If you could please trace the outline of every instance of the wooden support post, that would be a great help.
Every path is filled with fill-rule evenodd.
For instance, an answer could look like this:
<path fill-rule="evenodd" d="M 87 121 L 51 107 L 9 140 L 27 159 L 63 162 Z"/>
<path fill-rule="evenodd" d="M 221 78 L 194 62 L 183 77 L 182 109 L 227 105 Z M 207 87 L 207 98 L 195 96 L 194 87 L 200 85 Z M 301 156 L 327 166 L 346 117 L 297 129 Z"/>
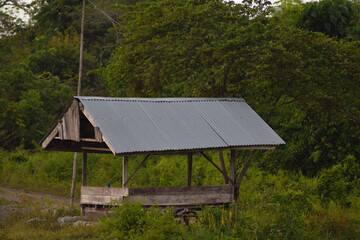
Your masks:
<path fill-rule="evenodd" d="M 187 161 L 188 159 L 187 170 L 187 187 L 191 187 L 192 173 L 192 153 L 189 152 L 188 154 L 188 158 Z"/>
<path fill-rule="evenodd" d="M 205 152 L 200 152 L 200 154 L 204 156 L 213 166 L 217 169 L 229 180 L 232 185 L 234 185 L 234 182 L 228 177 L 226 173 L 225 173 L 211 160 L 208 156 L 203 153 Z"/>
<path fill-rule="evenodd" d="M 229 170 L 230 174 L 230 179 L 235 183 L 236 183 L 235 172 L 236 174 L 235 165 L 235 152 L 236 154 L 235 150 L 231 149 L 233 150 L 230 150 L 230 166 Z"/>
<path fill-rule="evenodd" d="M 87 152 L 85 151 L 83 151 L 82 158 L 82 186 L 87 186 Z"/>
<path fill-rule="evenodd" d="M 220 150 L 218 151 L 219 155 L 219 158 L 220 164 L 223 174 L 223 178 L 224 184 L 228 184 L 229 182 L 226 176 L 227 175 L 226 173 L 226 169 L 224 159 L 222 150 Z"/>
<path fill-rule="evenodd" d="M 78 154 L 76 151 L 74 154 L 73 171 L 72 183 L 71 190 L 70 202 L 70 206 L 73 206 L 74 198 L 74 194 L 76 181 L 76 177 L 77 163 Z"/>
<path fill-rule="evenodd" d="M 252 150 L 247 161 L 244 166 L 236 182 L 236 188 L 239 188 L 242 181 L 248 168 L 249 168 L 251 162 L 256 151 L 257 150 Z"/>
<path fill-rule="evenodd" d="M 127 156 L 123 156 L 123 170 L 122 175 L 123 173 L 122 186 L 124 188 L 128 186 L 126 186 L 127 184 L 128 165 L 128 158 Z"/>
<path fill-rule="evenodd" d="M 134 176 L 141 167 L 143 165 L 150 155 L 147 155 L 139 165 L 136 169 L 130 176 L 128 179 L 127 178 L 123 185 L 125 185 L 125 187 L 126 187 L 128 183 Z"/>

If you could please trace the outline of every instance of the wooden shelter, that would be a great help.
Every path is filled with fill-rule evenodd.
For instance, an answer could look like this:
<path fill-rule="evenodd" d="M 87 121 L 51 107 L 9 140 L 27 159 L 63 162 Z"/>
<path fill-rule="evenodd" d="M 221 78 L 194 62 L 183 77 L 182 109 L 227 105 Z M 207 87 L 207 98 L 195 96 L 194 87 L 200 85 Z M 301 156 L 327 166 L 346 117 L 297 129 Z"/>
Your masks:
<path fill-rule="evenodd" d="M 187 208 L 195 208 L 200 205 L 217 205 L 231 203 L 237 199 L 239 185 L 244 174 L 249 165 L 254 152 L 251 153 L 248 162 L 238 177 L 235 167 L 235 150 L 240 149 L 274 149 L 276 145 L 285 143 L 246 103 L 243 99 L 193 98 L 114 98 L 92 97 L 74 97 L 70 106 L 40 143 L 44 150 L 55 151 L 83 152 L 82 170 L 81 206 L 85 213 L 103 210 L 114 201 L 142 201 L 143 206 L 150 206 L 156 204 L 162 207 L 172 206 L 180 209 Z M 128 188 L 128 183 L 151 155 L 169 155 L 172 154 L 187 155 L 187 186 L 179 187 Z M 106 187 L 95 187 L 87 186 L 87 153 L 107 153 L 122 157 L 123 164 L 122 175 L 122 188 Z M 224 185 L 218 186 L 191 186 L 192 170 L 192 161 L 194 153 L 202 156 L 220 171 L 223 177 Z M 144 159 L 132 174 L 128 174 L 128 165 L 129 157 L 135 155 L 144 155 Z M 219 166 L 204 152 L 208 150 L 219 150 Z M 227 172 L 223 157 L 223 150 L 230 150 L 230 158 L 229 175 Z"/>

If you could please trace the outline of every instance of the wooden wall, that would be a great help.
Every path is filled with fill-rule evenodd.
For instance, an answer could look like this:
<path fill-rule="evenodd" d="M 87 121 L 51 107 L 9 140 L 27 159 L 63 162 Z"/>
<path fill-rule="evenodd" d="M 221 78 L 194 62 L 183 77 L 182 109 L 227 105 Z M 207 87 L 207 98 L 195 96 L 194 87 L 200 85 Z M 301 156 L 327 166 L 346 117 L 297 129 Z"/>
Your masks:
<path fill-rule="evenodd" d="M 81 205 L 108 205 L 115 201 L 121 201 L 125 200 L 130 201 L 140 201 L 144 207 L 145 206 L 158 205 L 162 207 L 172 206 L 179 207 L 196 207 L 200 205 L 217 205 L 230 203 L 234 201 L 234 188 L 230 185 L 224 185 L 220 186 L 206 186 L 184 187 L 170 187 L 148 188 L 135 188 L 91 187 L 82 187 L 81 192 Z"/>

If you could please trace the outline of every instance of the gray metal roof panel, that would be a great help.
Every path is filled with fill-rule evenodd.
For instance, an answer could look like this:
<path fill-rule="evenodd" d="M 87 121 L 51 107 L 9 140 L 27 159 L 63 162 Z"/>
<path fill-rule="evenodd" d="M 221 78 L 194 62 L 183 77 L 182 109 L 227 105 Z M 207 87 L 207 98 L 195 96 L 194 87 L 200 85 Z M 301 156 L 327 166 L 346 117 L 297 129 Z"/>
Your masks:
<path fill-rule="evenodd" d="M 116 154 L 121 154 L 141 152 L 186 150 L 197 149 L 210 149 L 247 146 L 262 146 L 284 144 L 283 140 L 249 107 L 243 99 L 191 98 L 118 98 L 88 97 L 75 97 L 80 100 L 114 150 Z"/>

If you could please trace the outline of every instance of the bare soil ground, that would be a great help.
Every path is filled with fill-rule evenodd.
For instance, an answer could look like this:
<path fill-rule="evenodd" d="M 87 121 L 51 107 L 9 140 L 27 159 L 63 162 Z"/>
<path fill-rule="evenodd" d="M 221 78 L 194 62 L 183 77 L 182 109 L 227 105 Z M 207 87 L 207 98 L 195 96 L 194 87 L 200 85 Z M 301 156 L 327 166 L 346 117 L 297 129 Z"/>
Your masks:
<path fill-rule="evenodd" d="M 44 208 L 50 208 L 54 209 L 62 207 L 69 205 L 70 199 L 65 197 L 47 194 L 29 191 L 25 191 L 25 190 L 0 187 L 0 220 L 6 218 L 15 212 L 20 211 L 18 207 L 18 203 L 25 201 L 36 202 L 44 205 Z M 79 201 L 75 201 L 75 206 L 79 205 Z M 22 212 L 25 209 L 21 209 Z"/>

